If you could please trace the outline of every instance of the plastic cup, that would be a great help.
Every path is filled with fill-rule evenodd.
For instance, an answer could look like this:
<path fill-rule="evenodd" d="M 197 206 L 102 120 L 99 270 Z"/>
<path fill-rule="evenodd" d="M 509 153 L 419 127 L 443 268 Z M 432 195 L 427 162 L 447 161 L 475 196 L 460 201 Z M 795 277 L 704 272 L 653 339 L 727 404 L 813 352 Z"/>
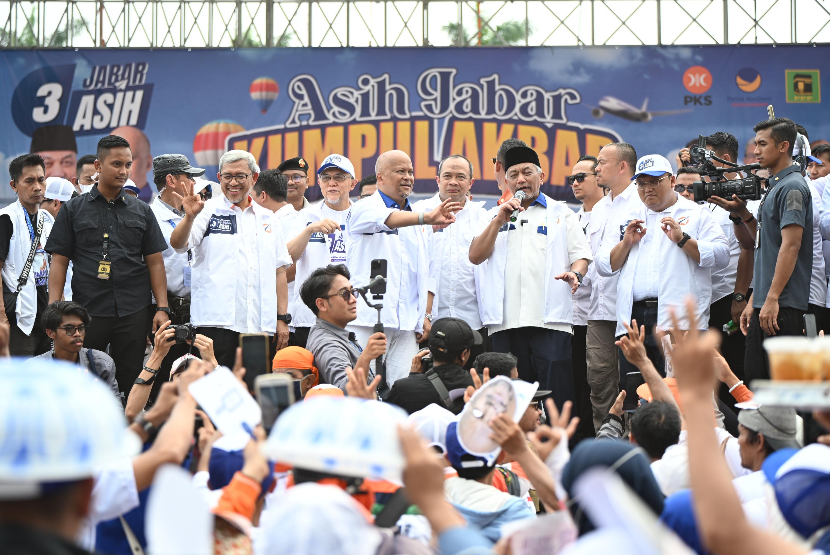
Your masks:
<path fill-rule="evenodd" d="M 766 339 L 762 344 L 768 355 L 771 379 L 778 381 L 820 381 L 822 377 L 822 354 L 825 349 L 819 350 L 817 342 L 808 338 L 787 336 L 788 337 L 775 337 Z M 830 364 L 830 357 L 827 362 Z"/>

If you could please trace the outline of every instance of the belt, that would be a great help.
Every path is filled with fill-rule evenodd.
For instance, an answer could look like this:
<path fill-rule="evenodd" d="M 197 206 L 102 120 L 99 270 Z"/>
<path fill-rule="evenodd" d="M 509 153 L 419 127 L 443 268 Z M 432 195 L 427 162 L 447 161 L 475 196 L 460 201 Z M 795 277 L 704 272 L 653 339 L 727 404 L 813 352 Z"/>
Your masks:
<path fill-rule="evenodd" d="M 635 308 L 658 308 L 658 301 L 657 297 L 652 299 L 647 299 L 639 301 L 634 301 L 632 307 Z"/>
<path fill-rule="evenodd" d="M 189 295 L 182 297 L 177 296 L 168 291 L 168 303 L 170 308 L 174 310 L 186 305 L 190 306 L 191 300 Z"/>

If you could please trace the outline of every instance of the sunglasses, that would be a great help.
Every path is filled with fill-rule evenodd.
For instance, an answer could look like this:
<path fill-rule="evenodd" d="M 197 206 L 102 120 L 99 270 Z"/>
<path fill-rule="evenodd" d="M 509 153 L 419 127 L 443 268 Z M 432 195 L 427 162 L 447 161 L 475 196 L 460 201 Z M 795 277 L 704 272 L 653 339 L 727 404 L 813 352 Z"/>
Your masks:
<path fill-rule="evenodd" d="M 329 295 L 323 298 L 329 299 L 330 298 L 339 296 L 342 297 L 345 302 L 349 302 L 350 298 L 353 296 L 357 299 L 358 292 L 354 289 L 343 289 L 345 290 Z"/>
<path fill-rule="evenodd" d="M 584 181 L 587 176 L 596 176 L 596 173 L 590 173 L 580 172 L 582 173 L 575 174 L 567 177 L 566 179 L 568 186 L 573 186 L 574 182 L 581 183 Z"/>
<path fill-rule="evenodd" d="M 693 191 L 693 186 L 689 185 L 691 186 L 676 185 L 675 187 L 675 191 L 679 193 L 683 193 L 684 191 L 688 193 L 692 193 Z"/>
<path fill-rule="evenodd" d="M 203 190 L 198 193 L 202 200 L 210 200 L 212 197 L 212 187 L 208 184 Z"/>

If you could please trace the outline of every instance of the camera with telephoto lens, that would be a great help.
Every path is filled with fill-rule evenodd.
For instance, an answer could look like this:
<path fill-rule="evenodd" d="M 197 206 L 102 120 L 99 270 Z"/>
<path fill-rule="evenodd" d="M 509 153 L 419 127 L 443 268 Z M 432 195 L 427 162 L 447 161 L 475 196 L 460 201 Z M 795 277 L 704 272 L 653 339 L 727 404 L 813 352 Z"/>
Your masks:
<path fill-rule="evenodd" d="M 714 196 L 727 200 L 732 200 L 734 195 L 743 200 L 760 200 L 763 193 L 763 184 L 764 180 L 751 172 L 760 168 L 760 164 L 753 164 L 741 166 L 720 158 L 713 152 L 705 149 L 706 137 L 701 135 L 697 145 L 689 149 L 691 162 L 688 166 L 697 167 L 699 175 L 710 177 L 710 182 L 696 182 L 692 183 L 694 200 L 698 202 L 705 201 Z M 735 173 L 743 171 L 747 173 L 747 177 L 730 180 L 724 179 L 724 173 Z M 719 167 L 714 164 L 713 159 L 726 164 L 726 167 Z"/>
<path fill-rule="evenodd" d="M 174 336 L 168 341 L 179 344 L 195 340 L 196 336 L 196 328 L 189 323 L 178 325 L 170 325 L 168 328 L 174 330 Z"/>

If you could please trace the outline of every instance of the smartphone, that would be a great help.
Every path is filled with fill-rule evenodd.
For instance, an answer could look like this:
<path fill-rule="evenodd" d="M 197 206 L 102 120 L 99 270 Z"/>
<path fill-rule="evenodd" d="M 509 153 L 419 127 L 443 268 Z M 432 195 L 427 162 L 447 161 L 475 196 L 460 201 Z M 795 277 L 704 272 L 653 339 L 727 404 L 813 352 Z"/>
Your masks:
<path fill-rule="evenodd" d="M 387 278 L 387 259 L 374 259 L 371 263 L 369 280 L 370 280 L 377 276 L 381 276 Z M 386 282 L 378 283 L 371 287 L 370 292 L 374 295 L 382 295 L 386 293 Z"/>
<path fill-rule="evenodd" d="M 261 408 L 262 414 L 262 424 L 265 432 L 269 433 L 280 414 L 291 406 L 295 402 L 293 379 L 289 374 L 266 374 L 257 376 L 254 382 L 254 389 L 256 398 Z"/>
<path fill-rule="evenodd" d="M 242 363 L 246 370 L 244 378 L 250 392 L 254 389 L 254 383 L 257 376 L 270 373 L 271 363 L 269 354 L 270 342 L 269 336 L 265 333 L 254 333 L 252 334 L 241 334 L 239 339 L 242 350 Z"/>
<path fill-rule="evenodd" d="M 375 520 L 375 526 L 382 528 L 391 528 L 395 527 L 401 516 L 404 515 L 412 504 L 406 494 L 405 488 L 398 488 L 389 498 L 383 508 L 378 514 Z"/>
<path fill-rule="evenodd" d="M 808 338 L 814 338 L 818 336 L 815 315 L 813 314 L 804 314 L 803 319 L 804 323 L 804 327 L 805 333 Z"/>
<path fill-rule="evenodd" d="M 637 388 L 645 382 L 640 372 L 629 372 L 626 376 L 625 388 L 626 394 L 623 405 L 623 410 L 628 411 L 636 410 L 638 406 L 638 397 Z"/>

